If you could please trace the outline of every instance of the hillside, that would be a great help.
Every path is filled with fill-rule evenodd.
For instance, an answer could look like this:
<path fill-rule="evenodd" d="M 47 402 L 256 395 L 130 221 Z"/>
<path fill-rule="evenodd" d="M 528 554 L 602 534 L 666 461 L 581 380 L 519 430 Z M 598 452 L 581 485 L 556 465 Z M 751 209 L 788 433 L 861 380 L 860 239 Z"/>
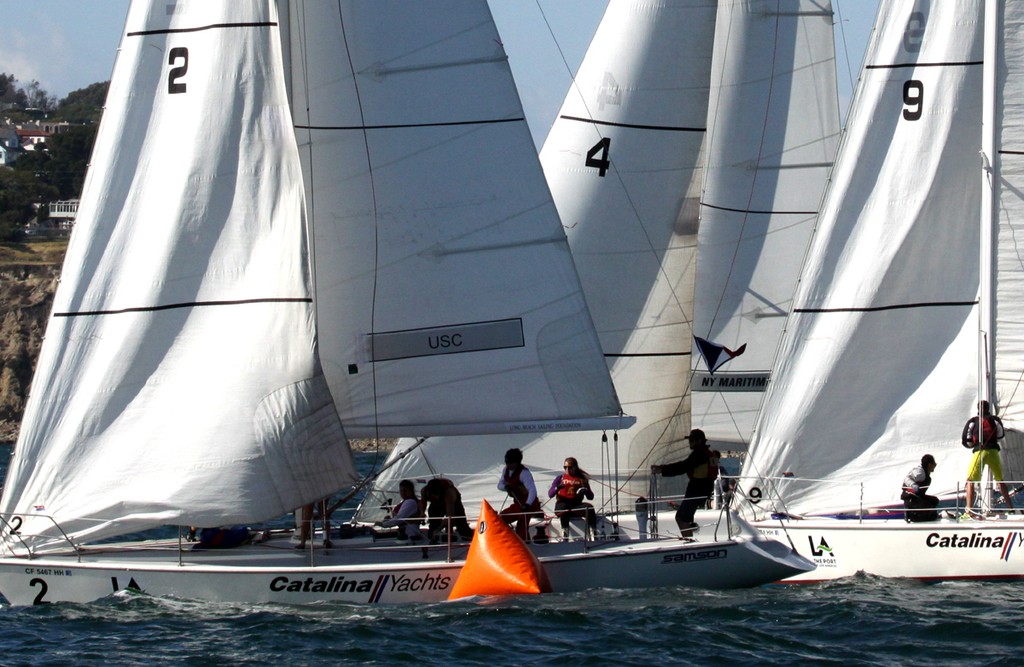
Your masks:
<path fill-rule="evenodd" d="M 0 245 L 0 303 L 4 303 L 4 313 L 0 331 L 0 442 L 15 440 L 24 407 L 24 403 L 48 317 L 67 241 L 40 241 L 28 243 Z"/>

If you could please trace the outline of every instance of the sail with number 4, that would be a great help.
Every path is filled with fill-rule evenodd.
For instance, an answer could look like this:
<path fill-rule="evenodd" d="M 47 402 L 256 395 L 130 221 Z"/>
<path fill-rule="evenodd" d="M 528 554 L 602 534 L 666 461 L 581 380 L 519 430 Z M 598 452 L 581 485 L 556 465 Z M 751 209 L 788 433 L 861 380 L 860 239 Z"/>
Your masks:
<path fill-rule="evenodd" d="M 443 474 L 455 480 L 469 505 L 484 497 L 500 503 L 502 496 L 494 487 L 505 449 L 518 447 L 538 479 L 560 474 L 564 458 L 573 455 L 598 483 L 598 504 L 607 509 L 632 508 L 635 498 L 647 494 L 649 466 L 685 458 L 687 433 L 709 416 L 709 407 L 691 417 L 691 349 L 695 314 L 709 311 L 694 303 L 722 300 L 717 280 L 706 291 L 699 280 L 701 256 L 715 267 L 727 244 L 737 245 L 734 219 L 752 219 L 742 237 L 741 260 L 761 264 L 735 268 L 729 288 L 749 295 L 737 283 L 768 270 L 763 265 L 784 263 L 790 291 L 813 216 L 820 195 L 839 126 L 830 3 L 794 0 L 747 3 L 698 0 L 639 2 L 611 0 L 541 152 L 541 159 L 568 235 L 602 345 L 626 413 L 638 418 L 635 427 L 602 440 L 565 434 L 477 439 L 429 438 L 421 443 L 402 441 L 391 457 L 395 464 L 375 484 L 380 500 L 396 493 L 398 480 Z M 778 341 L 778 326 L 759 324 L 749 341 L 773 353 Z M 766 208 L 726 218 L 725 207 Z M 779 286 L 768 295 L 784 306 L 788 297 Z M 715 434 L 736 441 L 735 428 L 724 427 Z M 705 252 L 698 239 L 706 237 L 718 246 Z M 715 233 L 704 226 L 734 225 Z"/>
<path fill-rule="evenodd" d="M 213 526 L 270 519 L 352 484 L 355 470 L 345 437 L 433 432 L 483 432 L 585 426 L 586 420 L 620 413 L 561 226 L 542 176 L 500 41 L 485 2 L 184 2 L 132 1 L 76 225 L 0 509 L 9 525 L 16 516 L 19 530 L 6 533 L 9 547 L 34 552 L 167 524 Z"/>

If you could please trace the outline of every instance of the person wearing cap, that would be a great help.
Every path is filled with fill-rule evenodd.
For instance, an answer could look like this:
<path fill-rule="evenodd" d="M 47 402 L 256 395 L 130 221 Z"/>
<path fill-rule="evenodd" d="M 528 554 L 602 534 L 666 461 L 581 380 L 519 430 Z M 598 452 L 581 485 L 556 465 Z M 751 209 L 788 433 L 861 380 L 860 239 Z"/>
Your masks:
<path fill-rule="evenodd" d="M 710 449 L 704 431 L 694 428 L 687 437 L 691 451 L 688 457 L 682 461 L 664 465 L 652 465 L 651 470 L 652 474 L 661 474 L 666 477 L 676 476 L 686 474 L 689 478 L 684 498 L 680 504 L 675 516 L 681 539 L 691 539 L 697 525 L 694 521 L 695 512 L 706 505 L 714 490 L 714 484 L 718 471 L 718 453 Z"/>
<path fill-rule="evenodd" d="M 907 522 L 919 522 L 934 521 L 938 519 L 938 514 L 935 509 L 938 504 L 939 498 L 926 494 L 931 482 L 931 473 L 936 469 L 936 462 L 932 454 L 925 454 L 921 459 L 920 465 L 913 468 L 904 478 L 901 496 L 906 510 L 905 517 Z"/>

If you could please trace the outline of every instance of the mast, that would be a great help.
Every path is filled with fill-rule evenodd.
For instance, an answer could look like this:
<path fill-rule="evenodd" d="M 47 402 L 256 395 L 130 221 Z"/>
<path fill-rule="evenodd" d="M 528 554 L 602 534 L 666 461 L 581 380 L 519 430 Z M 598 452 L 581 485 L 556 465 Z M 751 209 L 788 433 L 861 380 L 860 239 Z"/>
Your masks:
<path fill-rule="evenodd" d="M 980 217 L 979 338 L 978 399 L 991 402 L 994 382 L 993 370 L 994 354 L 994 306 L 995 289 L 993 253 L 996 224 L 996 184 L 998 180 L 999 161 L 996 152 L 996 77 L 998 61 L 998 0 L 986 0 L 985 7 L 982 126 L 981 148 L 982 168 L 982 188 Z"/>

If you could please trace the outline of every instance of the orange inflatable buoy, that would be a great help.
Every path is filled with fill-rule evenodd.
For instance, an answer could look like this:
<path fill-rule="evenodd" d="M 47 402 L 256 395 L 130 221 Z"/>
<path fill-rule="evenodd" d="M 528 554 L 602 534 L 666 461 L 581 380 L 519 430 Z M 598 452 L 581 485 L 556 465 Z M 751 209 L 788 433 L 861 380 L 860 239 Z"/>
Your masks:
<path fill-rule="evenodd" d="M 478 595 L 536 594 L 551 591 L 551 586 L 540 562 L 516 533 L 502 521 L 488 502 L 483 500 L 478 524 L 463 567 L 448 598 L 449 600 Z"/>

